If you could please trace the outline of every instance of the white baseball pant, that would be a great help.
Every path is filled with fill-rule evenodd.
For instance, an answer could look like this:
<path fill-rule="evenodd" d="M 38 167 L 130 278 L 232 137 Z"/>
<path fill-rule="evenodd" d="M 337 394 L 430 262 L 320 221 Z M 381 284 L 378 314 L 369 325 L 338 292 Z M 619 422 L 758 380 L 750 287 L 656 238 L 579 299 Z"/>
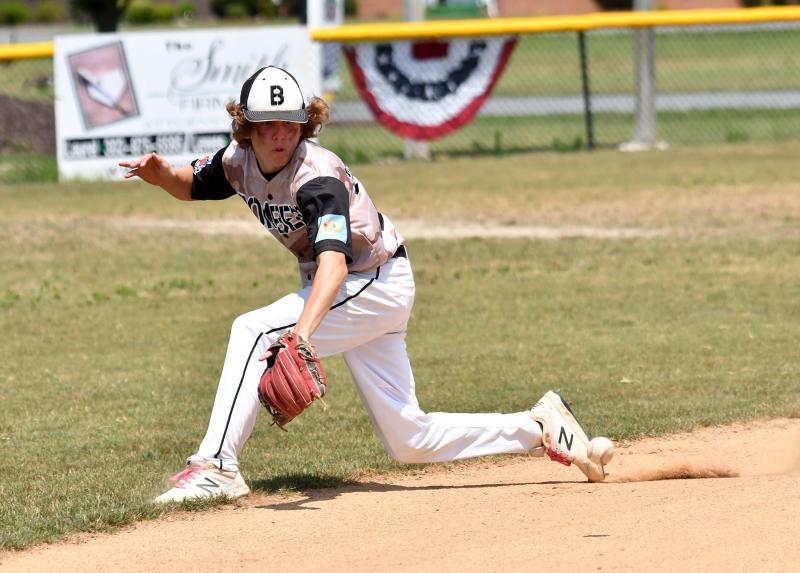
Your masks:
<path fill-rule="evenodd" d="M 311 338 L 320 357 L 342 353 L 377 434 L 392 457 L 403 463 L 439 462 L 484 455 L 526 453 L 542 444 L 541 429 L 526 411 L 508 414 L 492 413 L 426 413 L 420 408 L 415 392 L 415 383 L 405 346 L 406 329 L 415 294 L 415 283 L 408 258 L 399 257 L 391 259 L 375 272 L 348 274 L 335 303 Z M 238 457 L 251 433 L 261 407 L 256 390 L 265 364 L 257 359 L 282 334 L 295 325 L 312 287 L 308 285 L 266 307 L 243 314 L 233 322 L 228 348 L 207 432 L 193 460 L 204 459 L 226 470 L 238 470 Z"/>

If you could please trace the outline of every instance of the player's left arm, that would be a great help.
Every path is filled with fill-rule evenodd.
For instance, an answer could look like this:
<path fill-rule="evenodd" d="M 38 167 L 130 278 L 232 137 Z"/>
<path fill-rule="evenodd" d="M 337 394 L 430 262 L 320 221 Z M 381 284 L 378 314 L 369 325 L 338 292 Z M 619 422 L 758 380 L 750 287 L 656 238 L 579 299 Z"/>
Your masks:
<path fill-rule="evenodd" d="M 312 286 L 311 292 L 298 321 L 292 330 L 306 340 L 309 340 L 330 309 L 348 272 L 347 264 L 344 253 L 330 250 L 321 252 L 317 258 L 317 269 Z M 259 357 L 260 362 L 267 360 L 271 357 L 273 350 L 269 349 Z"/>
<path fill-rule="evenodd" d="M 298 190 L 296 198 L 307 230 L 310 244 L 317 262 L 317 268 L 310 293 L 298 321 L 292 330 L 307 340 L 309 340 L 331 307 L 348 273 L 348 266 L 352 261 L 352 240 L 349 213 L 350 202 L 349 193 L 343 182 L 337 178 L 325 176 L 316 178 L 306 183 Z M 259 358 L 264 361 L 271 355 L 269 351 Z"/>
<path fill-rule="evenodd" d="M 348 191 L 342 181 L 334 177 L 319 177 L 306 183 L 298 190 L 297 197 L 298 206 L 301 210 L 317 265 L 311 292 L 300 317 L 293 330 L 308 341 L 331 306 L 348 272 L 347 264 L 352 263 L 352 241 L 349 212 L 350 203 Z"/>
<path fill-rule="evenodd" d="M 296 325 L 292 330 L 307 340 L 309 340 L 331 307 L 348 272 L 344 253 L 330 250 L 319 253 L 317 260 L 318 265 L 309 297 L 305 304 L 304 309 Z"/>

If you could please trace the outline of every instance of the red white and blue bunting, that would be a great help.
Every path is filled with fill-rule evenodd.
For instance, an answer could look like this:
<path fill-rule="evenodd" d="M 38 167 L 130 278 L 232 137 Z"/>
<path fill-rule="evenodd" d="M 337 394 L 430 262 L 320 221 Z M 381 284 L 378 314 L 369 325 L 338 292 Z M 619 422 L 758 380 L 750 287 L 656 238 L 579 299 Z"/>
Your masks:
<path fill-rule="evenodd" d="M 417 140 L 430 140 L 450 134 L 471 121 L 487 99 L 504 68 L 516 44 L 516 37 L 484 37 L 428 41 L 359 44 L 345 48 L 354 81 L 361 95 L 379 122 L 399 136 Z"/>

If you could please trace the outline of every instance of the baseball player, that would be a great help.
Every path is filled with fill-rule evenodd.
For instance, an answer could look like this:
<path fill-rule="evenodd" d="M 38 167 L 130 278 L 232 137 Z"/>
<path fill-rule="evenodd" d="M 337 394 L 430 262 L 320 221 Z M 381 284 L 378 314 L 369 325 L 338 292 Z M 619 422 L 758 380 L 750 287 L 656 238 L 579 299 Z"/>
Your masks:
<path fill-rule="evenodd" d="M 172 487 L 154 500 L 158 503 L 222 495 L 234 498 L 250 493 L 239 469 L 239 456 L 254 427 L 260 405 L 257 389 L 272 342 L 290 330 L 312 343 L 320 357 L 342 354 L 375 430 L 391 457 L 403 463 L 439 462 L 483 455 L 528 453 L 547 456 L 566 465 L 575 464 L 592 482 L 605 479 L 603 466 L 587 458 L 588 439 L 566 403 L 556 392 L 548 392 L 531 410 L 514 413 L 429 413 L 420 408 L 405 344 L 406 330 L 415 295 L 415 283 L 403 238 L 387 215 L 377 210 L 364 186 L 335 154 L 312 141 L 330 115 L 326 101 L 313 96 L 306 105 L 300 86 L 291 74 L 277 67 L 263 67 L 243 83 L 239 103 L 229 102 L 227 109 L 232 119 L 233 142 L 213 155 L 176 169 L 156 153 L 119 164 L 129 169 L 126 178 L 137 176 L 182 200 L 219 200 L 238 195 L 270 233 L 297 257 L 302 288 L 262 308 L 235 318 L 208 429 L 195 454 L 188 457 L 186 467 L 172 478 Z"/>

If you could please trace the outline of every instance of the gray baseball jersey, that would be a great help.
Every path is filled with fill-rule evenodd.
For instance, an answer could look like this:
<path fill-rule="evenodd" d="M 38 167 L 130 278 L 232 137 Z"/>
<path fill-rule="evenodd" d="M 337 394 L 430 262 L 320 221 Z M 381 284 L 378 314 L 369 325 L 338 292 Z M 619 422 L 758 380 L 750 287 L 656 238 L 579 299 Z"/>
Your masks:
<path fill-rule="evenodd" d="M 261 171 L 252 148 L 242 147 L 235 141 L 213 156 L 194 161 L 193 199 L 222 199 L 237 194 L 247 203 L 253 213 L 271 234 L 297 257 L 303 281 L 310 281 L 316 269 L 316 257 L 322 251 L 333 250 L 345 253 L 349 270 L 355 272 L 372 270 L 386 262 L 402 243 L 402 239 L 388 219 L 377 211 L 366 190 L 335 153 L 305 139 L 298 146 L 288 164 L 276 174 L 265 174 Z"/>

